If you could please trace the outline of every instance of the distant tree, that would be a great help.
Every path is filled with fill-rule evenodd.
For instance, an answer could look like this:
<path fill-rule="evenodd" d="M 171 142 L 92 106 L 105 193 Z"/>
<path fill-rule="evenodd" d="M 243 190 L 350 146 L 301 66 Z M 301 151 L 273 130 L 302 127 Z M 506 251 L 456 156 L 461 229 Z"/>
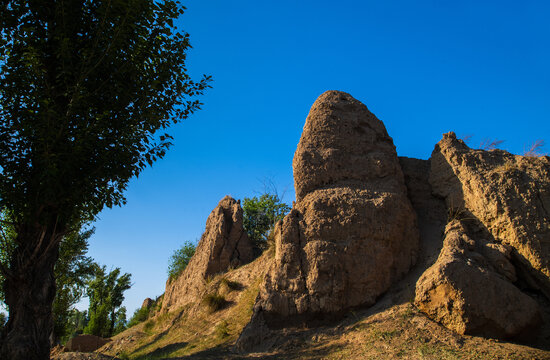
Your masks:
<path fill-rule="evenodd" d="M 210 76 L 194 82 L 187 73 L 186 58 L 190 46 L 188 34 L 178 31 L 173 21 L 185 10 L 176 0 L 42 1 L 5 0 L 0 7 L 0 208 L 12 214 L 8 224 L 15 229 L 16 235 L 8 263 L 0 264 L 0 271 L 4 277 L 5 300 L 9 308 L 9 318 L 0 353 L 0 358 L 15 360 L 49 359 L 49 334 L 53 325 L 52 305 L 55 295 L 54 266 L 59 254 L 59 245 L 64 236 L 78 230 L 75 226 L 96 216 L 105 207 L 125 204 L 124 192 L 130 179 L 164 155 L 171 144 L 171 136 L 163 131 L 199 109 L 201 104 L 195 97 L 209 87 Z"/>
<path fill-rule="evenodd" d="M 126 309 L 125 307 L 120 307 L 120 309 L 116 312 L 116 316 L 114 324 L 114 328 L 112 333 L 111 336 L 113 336 L 123 331 L 127 328 L 128 324 L 127 320 Z"/>
<path fill-rule="evenodd" d="M 9 213 L 6 209 L 1 209 L 0 212 L 0 266 L 8 267 L 11 258 L 14 252 L 16 233 Z M 0 286 L 0 302 L 5 305 L 5 297 L 4 286 Z M 0 285 L 3 285 L 5 278 L 3 272 L 0 271 Z"/>
<path fill-rule="evenodd" d="M 131 287 L 131 275 L 127 273 L 121 275 L 120 269 L 116 268 L 107 274 L 105 266 L 100 266 L 96 264 L 94 267 L 94 277 L 87 283 L 87 293 L 89 300 L 89 306 L 88 313 L 89 321 L 84 330 L 85 333 L 103 337 L 109 337 L 114 335 L 116 331 L 124 328 L 126 323 L 126 309 L 121 306 L 124 299 L 124 292 Z"/>
<path fill-rule="evenodd" d="M 7 321 L 7 317 L 5 313 L 4 312 L 0 312 L 0 332 L 2 332 Z"/>
<path fill-rule="evenodd" d="M 243 226 L 257 251 L 263 250 L 267 248 L 268 238 L 275 225 L 278 221 L 283 219 L 286 214 L 290 211 L 291 207 L 287 204 L 283 203 L 277 194 L 264 193 L 264 194 L 250 198 L 245 197 L 243 201 Z"/>
<path fill-rule="evenodd" d="M 170 280 L 174 279 L 180 274 L 181 274 L 188 264 L 190 260 L 195 253 L 196 247 L 192 242 L 186 241 L 180 249 L 175 250 L 171 257 L 169 261 L 168 270 L 168 275 Z"/>
<path fill-rule="evenodd" d="M 87 310 L 81 311 L 77 309 L 73 308 L 69 310 L 69 314 L 66 326 L 67 332 L 66 336 L 60 339 L 62 344 L 71 338 L 77 335 L 82 334 L 84 329 L 88 323 Z"/>
<path fill-rule="evenodd" d="M 93 258 L 86 256 L 88 249 L 88 240 L 94 232 L 94 228 L 80 232 L 68 235 L 60 242 L 60 254 L 54 270 L 57 289 L 53 304 L 54 332 L 54 336 L 56 340 L 65 340 L 72 330 L 69 320 L 72 308 L 82 297 L 85 293 L 86 283 L 94 273 Z"/>

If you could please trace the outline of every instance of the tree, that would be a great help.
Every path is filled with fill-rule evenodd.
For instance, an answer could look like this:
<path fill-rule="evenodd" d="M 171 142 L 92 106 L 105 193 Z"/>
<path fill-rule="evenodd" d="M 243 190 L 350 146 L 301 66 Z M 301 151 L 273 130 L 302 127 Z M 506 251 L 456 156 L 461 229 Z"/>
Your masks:
<path fill-rule="evenodd" d="M 72 307 L 81 299 L 84 294 L 87 281 L 89 280 L 94 273 L 94 263 L 91 257 L 86 256 L 88 248 L 88 240 L 94 232 L 94 228 L 77 233 L 71 234 L 65 237 L 60 244 L 59 258 L 54 269 L 57 289 L 53 304 L 54 332 L 54 340 L 67 340 L 73 330 L 69 321 Z"/>
<path fill-rule="evenodd" d="M 121 331 L 125 328 L 126 322 L 126 309 L 121 306 L 124 299 L 124 292 L 131 287 L 131 275 L 127 273 L 121 275 L 121 268 L 116 268 L 108 273 L 105 266 L 101 267 L 95 263 L 94 270 L 94 277 L 87 283 L 87 295 L 89 299 L 89 307 L 88 311 L 89 321 L 87 325 L 84 329 L 85 333 L 103 337 L 109 337 L 114 335 L 117 329 Z"/>
<path fill-rule="evenodd" d="M 84 329 L 88 323 L 87 311 L 85 310 L 81 312 L 77 309 L 73 308 L 69 310 L 69 316 L 67 320 L 67 340 L 77 335 L 82 334 Z"/>
<path fill-rule="evenodd" d="M 59 258 L 55 265 L 54 271 L 57 290 L 55 296 L 52 308 L 54 322 L 53 335 L 54 343 L 61 339 L 66 340 L 71 331 L 70 326 L 68 327 L 71 309 L 81 298 L 84 294 L 86 282 L 93 273 L 93 258 L 86 256 L 88 248 L 88 240 L 94 232 L 94 228 L 82 231 L 71 233 L 64 237 L 60 244 Z M 13 228 L 9 226 L 2 226 L 2 246 L 0 246 L 0 264 L 6 264 L 9 257 L 10 249 L 13 249 L 16 234 Z M 0 302 L 4 302 L 4 290 L 0 288 Z M 2 219 L 7 219 L 6 214 L 2 214 Z M 4 278 L 0 273 L 0 279 Z"/>
<path fill-rule="evenodd" d="M 243 226 L 257 251 L 264 250 L 267 246 L 269 236 L 274 226 L 278 221 L 283 219 L 286 214 L 291 208 L 287 204 L 283 203 L 277 194 L 264 193 L 258 197 L 256 196 L 249 198 L 245 197 L 243 201 Z"/>
<path fill-rule="evenodd" d="M 77 230 L 77 225 L 92 219 L 105 207 L 125 204 L 123 193 L 132 177 L 137 176 L 146 166 L 163 157 L 170 146 L 172 137 L 164 131 L 172 125 L 181 121 L 200 108 L 201 104 L 195 97 L 209 87 L 210 77 L 205 76 L 197 83 L 190 78 L 185 65 L 186 53 L 190 47 L 188 34 L 178 31 L 173 22 L 185 9 L 177 2 L 172 0 L 50 1 L 40 0 L 30 1 L 5 0 L 0 7 L 0 209 L 11 214 L 9 222 L 16 234 L 8 265 L 0 265 L 4 279 L 5 300 L 10 312 L 0 352 L 0 358 L 33 360 L 49 358 L 49 336 L 53 323 L 51 309 L 55 294 L 54 265 L 58 257 L 59 244 L 64 236 Z"/>
<path fill-rule="evenodd" d="M 194 244 L 188 241 L 183 244 L 183 246 L 179 249 L 175 250 L 170 259 L 168 268 L 168 272 L 169 280 L 175 279 L 185 269 L 195 252 L 196 248 Z"/>

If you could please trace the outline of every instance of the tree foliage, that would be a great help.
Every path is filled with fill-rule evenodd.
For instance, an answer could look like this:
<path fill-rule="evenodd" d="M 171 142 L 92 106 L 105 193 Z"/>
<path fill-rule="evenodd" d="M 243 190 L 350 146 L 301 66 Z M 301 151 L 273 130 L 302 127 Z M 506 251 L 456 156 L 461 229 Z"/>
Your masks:
<path fill-rule="evenodd" d="M 126 309 L 121 306 L 124 299 L 124 292 L 131 287 L 131 275 L 127 273 L 121 275 L 121 268 L 116 268 L 108 273 L 105 266 L 100 266 L 96 264 L 94 267 L 94 277 L 87 283 L 87 295 L 89 299 L 89 305 L 88 314 L 89 320 L 87 325 L 84 330 L 85 333 L 103 337 L 109 337 L 125 329 L 126 323 Z"/>
<path fill-rule="evenodd" d="M 183 13 L 184 7 L 174 0 L 47 1 L 43 0 L 29 1 L 5 0 L 0 7 L 0 209 L 10 214 L 10 223 L 16 234 L 7 264 L 0 264 L 0 269 L 5 279 L 4 288 L 10 315 L 0 357 L 16 359 L 42 359 L 49 356 L 48 329 L 52 326 L 51 307 L 55 293 L 53 266 L 58 255 L 59 244 L 64 236 L 78 230 L 78 225 L 93 218 L 104 208 L 124 204 L 125 200 L 123 193 L 132 177 L 137 176 L 146 166 L 163 157 L 171 144 L 172 137 L 166 131 L 171 125 L 181 121 L 201 107 L 196 97 L 209 87 L 210 76 L 195 81 L 187 74 L 186 56 L 190 46 L 188 34 L 175 28 L 174 20 Z"/>
<path fill-rule="evenodd" d="M 170 280 L 174 279 L 180 274 L 181 274 L 188 264 L 195 252 L 196 246 L 192 243 L 188 241 L 183 244 L 181 248 L 174 251 L 169 261 L 168 270 L 168 275 Z"/>
<path fill-rule="evenodd" d="M 130 319 L 127 324 L 128 328 L 132 327 L 148 319 L 150 314 L 150 309 L 145 307 L 135 309 L 134 313 Z"/>
<path fill-rule="evenodd" d="M 83 333 L 84 328 L 87 326 L 88 322 L 87 310 L 81 311 L 75 308 L 69 310 L 69 315 L 67 321 L 66 327 L 67 335 L 63 338 L 61 338 L 61 343 L 63 343 L 75 336 Z"/>
<path fill-rule="evenodd" d="M 54 332 L 55 339 L 65 339 L 70 335 L 71 329 L 69 319 L 71 315 L 71 309 L 82 297 L 85 293 L 86 284 L 94 273 L 94 263 L 91 257 L 86 256 L 88 249 L 88 240 L 93 233 L 95 229 L 92 228 L 78 233 L 74 233 L 69 235 L 64 238 L 60 245 L 59 257 L 54 270 L 57 289 L 53 304 Z"/>
<path fill-rule="evenodd" d="M 173 1 L 126 0 L 78 2 L 10 1 L 0 8 L 0 21 L 3 29 L 0 45 L 0 163 L 0 204 L 12 210 L 17 223 L 31 217 L 40 219 L 52 210 L 63 221 L 84 215 L 96 215 L 104 206 L 121 205 L 124 201 L 123 193 L 130 178 L 164 155 L 171 142 L 171 135 L 156 133 L 185 118 L 200 107 L 199 101 L 189 99 L 208 87 L 208 76 L 196 83 L 186 74 L 185 59 L 190 44 L 188 34 L 177 31 L 173 22 L 184 10 Z"/>
<path fill-rule="evenodd" d="M 283 203 L 277 194 L 264 193 L 264 194 L 250 198 L 245 197 L 243 201 L 243 225 L 248 234 L 249 238 L 257 249 L 262 250 L 267 247 L 268 238 L 275 224 L 285 216 L 291 208 L 287 204 Z"/>

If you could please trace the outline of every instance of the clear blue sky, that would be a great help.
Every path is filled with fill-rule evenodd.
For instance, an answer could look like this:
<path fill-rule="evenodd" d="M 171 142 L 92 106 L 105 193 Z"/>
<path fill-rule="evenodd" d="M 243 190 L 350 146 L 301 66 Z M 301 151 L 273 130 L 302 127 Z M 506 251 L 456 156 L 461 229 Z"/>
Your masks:
<path fill-rule="evenodd" d="M 550 1 L 545 1 L 294 1 L 227 1 L 183 0 L 187 10 L 180 20 L 181 28 L 190 34 L 193 47 L 189 54 L 188 69 L 197 77 L 204 73 L 214 76 L 213 86 L 203 98 L 205 108 L 173 129 L 175 144 L 164 159 L 156 163 L 128 186 L 126 206 L 102 212 L 96 224 L 96 233 L 90 240 L 90 253 L 98 262 L 132 273 L 134 286 L 125 295 L 129 316 L 145 297 L 156 297 L 164 292 L 168 257 L 186 240 L 194 241 L 201 236 L 208 214 L 226 193 L 240 199 L 262 190 L 262 179 L 271 177 L 281 192 L 286 189 L 285 201 L 294 201 L 292 160 L 309 108 L 317 97 L 326 90 L 346 91 L 365 104 L 386 126 L 395 143 L 399 155 L 427 159 L 444 132 L 454 131 L 460 136 L 474 134 L 470 144 L 474 147 L 487 137 L 505 140 L 501 147 L 514 153 L 523 153 L 526 144 L 543 138 L 549 143 L 544 150 L 550 153 Z"/>

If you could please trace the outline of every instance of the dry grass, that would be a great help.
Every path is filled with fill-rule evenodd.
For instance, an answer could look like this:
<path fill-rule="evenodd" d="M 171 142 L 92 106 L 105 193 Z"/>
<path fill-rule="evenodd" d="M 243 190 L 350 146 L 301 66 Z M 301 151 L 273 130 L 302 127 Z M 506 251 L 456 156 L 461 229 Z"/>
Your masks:
<path fill-rule="evenodd" d="M 205 296 L 201 306 L 189 306 L 169 313 L 165 313 L 136 326 L 117 336 L 120 346 L 105 353 L 112 356 L 123 355 L 125 359 L 138 360 L 173 359 L 215 349 L 223 354 L 229 346 L 235 342 L 244 327 L 250 319 L 259 288 L 261 277 L 260 273 L 247 287 L 239 282 L 230 280 L 228 274 L 213 277 L 209 283 L 210 295 Z M 229 293 L 223 296 L 216 292 L 221 288 L 228 288 Z M 225 358 L 222 354 L 216 358 Z M 205 305 L 208 311 L 203 311 Z M 211 306 L 216 311 L 210 311 Z"/>
<path fill-rule="evenodd" d="M 491 150 L 493 150 L 499 147 L 504 141 L 505 140 L 499 140 L 495 139 L 485 138 L 480 142 L 479 147 L 480 149 L 488 151 Z"/>
<path fill-rule="evenodd" d="M 208 315 L 204 312 L 192 315 L 185 315 L 173 324 L 168 331 L 162 330 L 174 315 L 155 323 L 153 334 L 141 340 L 132 350 L 126 349 L 126 359 L 140 360 L 171 359 L 302 359 L 333 359 L 445 359 L 449 360 L 470 359 L 550 359 L 550 352 L 515 344 L 459 335 L 430 320 L 409 303 L 397 305 L 371 313 L 367 310 L 360 311 L 349 316 L 338 324 L 313 329 L 303 328 L 282 330 L 277 336 L 283 335 L 280 342 L 268 353 L 235 354 L 230 348 L 250 318 L 254 301 L 258 292 L 259 281 L 242 292 L 235 305 L 220 312 Z"/>
<path fill-rule="evenodd" d="M 238 275 L 239 270 L 213 278 L 207 291 L 214 293 L 222 286 L 223 278 L 243 284 L 241 289 L 228 292 L 225 296 L 229 302 L 227 306 L 215 312 L 204 311 L 204 306 L 192 306 L 155 317 L 148 333 L 144 332 L 145 323 L 138 325 L 117 336 L 113 342 L 118 342 L 121 346 L 107 354 L 114 356 L 123 352 L 125 359 L 138 360 L 173 359 L 321 359 L 494 359 L 550 359 L 550 352 L 526 346 L 474 337 L 459 335 L 430 320 L 416 309 L 405 297 L 388 294 L 388 299 L 400 298 L 402 302 L 395 304 L 393 300 L 387 304 L 353 312 L 339 322 L 315 328 L 302 327 L 282 329 L 274 332 L 273 337 L 276 342 L 269 352 L 261 353 L 238 354 L 233 351 L 232 346 L 250 319 L 263 276 L 258 269 L 266 268 L 261 266 L 250 272 L 256 276 L 248 278 Z M 379 303 L 385 304 L 382 298 Z"/>
<path fill-rule="evenodd" d="M 239 282 L 230 280 L 225 277 L 222 277 L 219 284 L 219 290 L 223 292 L 238 291 L 243 289 L 243 286 Z"/>
<path fill-rule="evenodd" d="M 517 164 L 513 161 L 505 161 L 504 163 L 494 168 L 493 171 L 494 172 L 498 173 L 503 174 L 509 173 L 518 169 Z"/>
<path fill-rule="evenodd" d="M 537 157 L 547 155 L 541 151 L 545 144 L 544 140 L 539 139 L 529 145 L 529 148 L 524 152 L 524 156 L 531 157 Z"/>

